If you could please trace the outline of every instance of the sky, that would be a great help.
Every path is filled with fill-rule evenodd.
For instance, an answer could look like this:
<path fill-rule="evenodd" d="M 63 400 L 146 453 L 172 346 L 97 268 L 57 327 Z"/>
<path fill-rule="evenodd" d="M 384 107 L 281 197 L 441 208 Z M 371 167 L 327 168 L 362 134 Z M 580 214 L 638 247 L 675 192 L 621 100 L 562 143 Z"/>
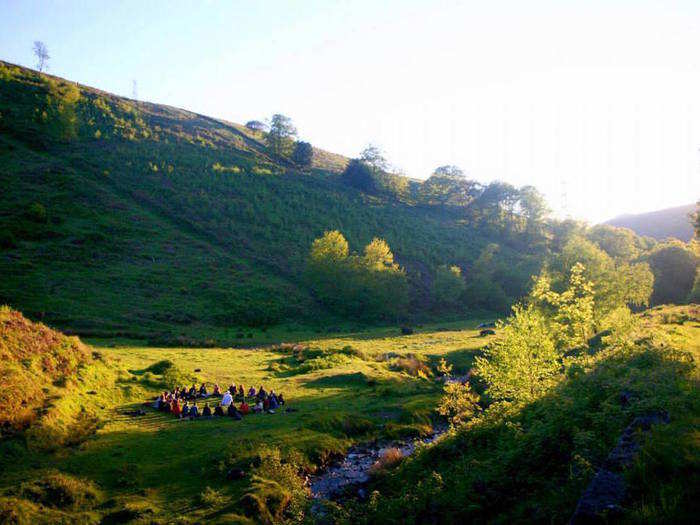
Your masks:
<path fill-rule="evenodd" d="M 189 2 L 0 0 L 0 59 L 33 67 L 32 41 L 43 40 L 50 52 L 49 73 L 124 96 L 131 96 L 135 79 L 139 98 L 241 123 L 283 112 L 294 120 L 301 138 L 330 151 L 355 157 L 368 142 L 382 146 L 389 161 L 411 178 L 425 179 L 438 165 L 458 164 L 470 178 L 486 183 L 498 179 L 518 185 L 533 184 L 543 192 L 555 214 L 597 222 L 625 213 L 635 213 L 691 203 L 700 199 L 700 1 L 599 0 L 566 1 L 311 0 L 209 1 Z"/>

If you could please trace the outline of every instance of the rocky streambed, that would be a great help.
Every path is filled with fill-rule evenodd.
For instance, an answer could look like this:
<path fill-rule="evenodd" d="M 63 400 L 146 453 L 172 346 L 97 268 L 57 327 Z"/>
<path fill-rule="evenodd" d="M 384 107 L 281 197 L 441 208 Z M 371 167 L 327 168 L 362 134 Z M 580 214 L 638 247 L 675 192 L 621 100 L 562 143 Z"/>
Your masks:
<path fill-rule="evenodd" d="M 394 448 L 399 449 L 404 457 L 409 456 L 415 452 L 418 443 L 428 444 L 435 441 L 449 429 L 446 425 L 442 427 L 436 427 L 432 434 L 423 438 L 369 443 L 357 445 L 350 448 L 343 460 L 331 466 L 310 479 L 310 490 L 314 498 L 332 500 L 346 494 L 348 489 L 358 489 L 358 495 L 362 496 L 362 487 L 369 481 L 371 468 L 382 456 L 389 449 Z"/>

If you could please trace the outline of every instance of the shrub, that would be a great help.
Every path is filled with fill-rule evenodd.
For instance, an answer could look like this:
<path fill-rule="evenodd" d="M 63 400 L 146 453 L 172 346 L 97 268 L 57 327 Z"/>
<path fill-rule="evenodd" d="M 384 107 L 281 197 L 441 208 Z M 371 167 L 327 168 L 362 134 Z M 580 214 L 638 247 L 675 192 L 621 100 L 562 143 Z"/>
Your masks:
<path fill-rule="evenodd" d="M 53 472 L 35 481 L 23 484 L 20 489 L 20 495 L 29 500 L 48 507 L 63 509 L 84 509 L 93 507 L 99 499 L 100 493 L 92 482 L 69 476 L 59 472 Z"/>
<path fill-rule="evenodd" d="M 394 446 L 383 450 L 378 460 L 374 463 L 370 469 L 370 473 L 374 475 L 397 466 L 404 458 L 402 451 Z"/>
<path fill-rule="evenodd" d="M 404 372 L 415 377 L 427 378 L 432 376 L 432 372 L 428 366 L 428 365 L 421 361 L 414 356 L 397 358 L 392 365 L 392 369 Z"/>
<path fill-rule="evenodd" d="M 479 396 L 471 390 L 469 383 L 462 384 L 457 382 L 452 382 L 444 385 L 444 392 L 437 410 L 440 415 L 447 417 L 451 425 L 456 426 L 462 424 L 473 417 L 480 412 L 481 408 L 478 404 Z"/>
<path fill-rule="evenodd" d="M 220 507 L 227 503 L 229 498 L 220 491 L 211 488 L 211 487 L 207 487 L 199 494 L 198 499 L 201 505 L 210 508 Z"/>

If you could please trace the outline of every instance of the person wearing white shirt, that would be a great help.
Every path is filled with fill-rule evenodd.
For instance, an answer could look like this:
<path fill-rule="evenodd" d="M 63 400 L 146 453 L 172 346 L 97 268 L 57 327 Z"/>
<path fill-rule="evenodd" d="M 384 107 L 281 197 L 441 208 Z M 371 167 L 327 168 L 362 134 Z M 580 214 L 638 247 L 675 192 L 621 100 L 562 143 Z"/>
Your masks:
<path fill-rule="evenodd" d="M 224 394 L 221 402 L 221 406 L 226 407 L 230 405 L 233 401 L 231 394 L 228 390 Z"/>

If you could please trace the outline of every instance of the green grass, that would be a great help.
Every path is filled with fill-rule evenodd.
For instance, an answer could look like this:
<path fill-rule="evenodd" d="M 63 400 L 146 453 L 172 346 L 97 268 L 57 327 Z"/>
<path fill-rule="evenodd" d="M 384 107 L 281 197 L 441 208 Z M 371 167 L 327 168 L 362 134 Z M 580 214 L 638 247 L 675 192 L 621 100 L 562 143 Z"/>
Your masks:
<path fill-rule="evenodd" d="M 269 448 L 278 449 L 283 456 L 309 472 L 345 451 L 350 445 L 379 437 L 421 434 L 429 424 L 442 388 L 436 380 L 413 377 L 391 365 L 402 356 L 415 356 L 432 367 L 443 356 L 459 370 L 468 370 L 474 353 L 487 342 L 474 328 L 478 321 L 427 327 L 410 336 L 398 335 L 398 329 L 382 329 L 303 340 L 301 354 L 293 345 L 253 348 L 157 348 L 110 340 L 89 340 L 108 364 L 107 374 L 84 377 L 62 402 L 79 411 L 81 406 L 100 417 L 97 433 L 72 446 L 47 454 L 31 454 L 19 442 L 4 443 L 1 488 L 10 491 L 22 481 L 41 479 L 44 473 L 57 469 L 64 474 L 92 482 L 118 509 L 135 499 L 146 499 L 163 519 L 187 513 L 195 522 L 236 503 L 254 484 L 251 477 L 232 482 L 225 479 L 225 471 L 231 466 L 241 466 L 250 473 L 257 471 L 249 466 Z M 159 369 L 147 370 L 149 366 L 168 359 L 184 374 L 196 376 L 198 381 L 217 382 L 225 388 L 231 381 L 280 390 L 298 412 L 248 416 L 239 422 L 227 418 L 193 422 L 180 421 L 148 409 L 146 417 L 134 418 L 120 413 L 135 408 L 161 391 Z M 201 496 L 208 488 L 217 491 L 219 498 Z M 321 366 L 304 368 L 308 362 L 321 362 Z M 230 502 L 218 506 L 210 500 Z"/>
<path fill-rule="evenodd" d="M 257 343 L 266 340 L 262 327 L 288 333 L 292 323 L 309 330 L 343 327 L 353 321 L 339 319 L 318 304 L 303 276 L 306 256 L 313 240 L 327 230 L 340 229 L 356 251 L 377 236 L 386 239 L 410 279 L 412 302 L 408 316 L 415 322 L 436 318 L 429 295 L 434 269 L 441 264 L 459 264 L 467 270 L 489 242 L 501 244 L 492 267 L 497 287 L 511 300 L 522 295 L 545 257 L 544 241 L 531 242 L 509 228 L 488 228 L 466 219 L 460 211 L 427 207 L 385 196 L 366 195 L 339 182 L 338 172 L 345 159 L 324 153 L 310 174 L 269 156 L 259 138 L 239 126 L 165 106 L 135 102 L 0 61 L 0 186 L 10 190 L 0 192 L 0 301 L 9 304 L 31 318 L 86 336 L 147 338 L 159 344 L 247 344 L 251 330 Z M 447 312 L 454 317 L 484 307 L 467 301 L 460 312 Z M 46 214 L 35 213 L 39 204 Z"/>

